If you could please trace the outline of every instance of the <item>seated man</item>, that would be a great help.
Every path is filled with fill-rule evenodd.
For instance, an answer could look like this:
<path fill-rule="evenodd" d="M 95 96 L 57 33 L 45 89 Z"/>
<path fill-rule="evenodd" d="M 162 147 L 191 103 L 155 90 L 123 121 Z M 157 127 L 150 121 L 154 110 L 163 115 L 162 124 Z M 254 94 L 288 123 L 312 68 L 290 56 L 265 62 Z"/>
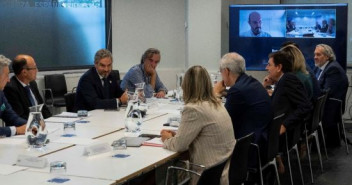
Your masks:
<path fill-rule="evenodd" d="M 94 66 L 81 76 L 77 88 L 76 101 L 76 105 L 79 110 L 83 110 L 106 109 L 117 109 L 120 103 L 126 104 L 128 98 L 127 94 L 118 86 L 117 78 L 114 73 L 111 73 L 113 60 L 111 52 L 105 49 L 102 49 L 96 52 L 94 60 Z"/>
<path fill-rule="evenodd" d="M 308 99 L 307 94 L 301 81 L 292 72 L 293 58 L 284 51 L 277 51 L 269 55 L 269 60 L 266 69 L 268 71 L 268 75 L 265 78 L 263 83 L 264 87 L 275 84 L 275 88 L 272 94 L 271 98 L 273 110 L 275 115 L 285 113 L 285 118 L 280 128 L 280 150 L 283 151 L 284 144 L 285 142 L 285 138 L 283 134 L 287 132 L 288 141 L 292 141 L 293 138 L 301 133 L 301 127 L 307 115 L 311 112 L 312 108 L 312 104 Z M 280 173 L 284 173 L 285 169 L 280 157 L 278 157 L 277 160 L 279 164 L 278 168 Z"/>
<path fill-rule="evenodd" d="M 220 70 L 223 81 L 218 82 L 214 87 L 215 94 L 219 96 L 226 90 L 226 86 L 231 87 L 227 93 L 225 106 L 228 112 L 231 117 L 233 126 L 235 131 L 235 138 L 238 139 L 254 132 L 255 136 L 254 143 L 259 143 L 261 138 L 264 143 L 266 140 L 267 126 L 272 120 L 271 100 L 261 83 L 254 78 L 245 74 L 245 59 L 240 55 L 236 53 L 228 53 L 223 56 L 220 63 Z"/>
<path fill-rule="evenodd" d="M 34 60 L 31 56 L 27 55 L 19 55 L 15 57 L 13 63 L 12 61 L 12 66 L 15 76 L 12 77 L 10 81 L 5 87 L 4 92 L 6 97 L 16 113 L 22 118 L 27 120 L 29 115 L 29 107 L 34 106 L 39 104 L 43 104 L 43 100 L 39 92 L 37 84 L 35 80 L 38 72 L 36 64 Z M 48 108 L 44 105 L 42 109 L 42 114 L 45 119 L 51 116 L 51 113 Z"/>
<path fill-rule="evenodd" d="M 131 92 L 135 92 L 135 84 L 145 82 L 144 89 L 145 97 L 149 98 L 152 97 L 154 92 L 156 93 L 155 96 L 159 98 L 164 97 L 167 92 L 166 88 L 161 81 L 156 71 L 156 68 L 160 61 L 160 51 L 153 48 L 149 48 L 142 56 L 141 63 L 132 67 L 125 75 L 121 84 L 121 89 L 126 89 Z"/>
<path fill-rule="evenodd" d="M 342 112 L 345 108 L 345 100 L 348 87 L 348 79 L 345 71 L 336 60 L 336 57 L 332 48 L 325 44 L 320 44 L 316 46 L 314 53 L 314 59 L 316 68 L 313 70 L 315 71 L 319 86 L 322 91 L 330 89 L 324 108 L 324 114 L 322 120 L 322 122 L 326 136 L 327 145 L 333 147 L 339 146 L 340 144 L 337 127 L 337 122 L 340 115 L 340 105 L 334 101 L 330 100 L 330 98 L 337 99 L 342 101 Z"/>
<path fill-rule="evenodd" d="M 7 137 L 11 137 L 9 136 L 24 134 L 25 132 L 26 127 L 26 123 L 27 121 L 18 116 L 12 109 L 11 105 L 8 103 L 6 98 L 3 92 L 3 90 L 6 84 L 9 80 L 9 67 L 8 67 L 11 62 L 10 60 L 2 55 L 0 55 L 0 119 L 2 119 L 8 125 L 12 125 L 14 126 L 4 127 L 0 127 L 0 137 L 6 136 Z"/>

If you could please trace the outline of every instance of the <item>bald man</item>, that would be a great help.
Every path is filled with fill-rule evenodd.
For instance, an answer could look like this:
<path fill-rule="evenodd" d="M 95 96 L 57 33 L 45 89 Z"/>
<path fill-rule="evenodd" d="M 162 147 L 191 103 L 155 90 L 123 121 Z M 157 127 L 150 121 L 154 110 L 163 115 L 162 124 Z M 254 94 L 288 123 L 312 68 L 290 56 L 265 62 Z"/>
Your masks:
<path fill-rule="evenodd" d="M 246 37 L 271 37 L 271 35 L 269 33 L 265 32 L 262 31 L 261 28 L 262 21 L 261 16 L 258 12 L 251 12 L 249 15 L 248 19 L 248 23 L 251 29 L 246 32 L 243 33 L 239 36 Z"/>
<path fill-rule="evenodd" d="M 22 54 L 17 56 L 16 56 L 12 63 L 12 68 L 15 75 L 11 79 L 9 83 L 5 86 L 4 92 L 6 97 L 13 108 L 13 109 L 18 115 L 24 119 L 28 119 L 29 113 L 29 107 L 41 104 L 43 104 L 43 100 L 39 92 L 36 81 L 37 74 L 38 70 L 35 61 L 32 56 Z M 43 118 L 47 118 L 51 116 L 51 113 L 48 108 L 44 105 L 42 109 Z"/>

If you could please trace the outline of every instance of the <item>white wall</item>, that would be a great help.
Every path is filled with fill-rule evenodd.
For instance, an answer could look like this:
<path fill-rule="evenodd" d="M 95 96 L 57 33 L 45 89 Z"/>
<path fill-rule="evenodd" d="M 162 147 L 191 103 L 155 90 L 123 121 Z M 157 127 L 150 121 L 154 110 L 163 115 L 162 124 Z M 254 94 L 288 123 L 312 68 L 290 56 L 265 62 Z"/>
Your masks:
<path fill-rule="evenodd" d="M 202 65 L 210 71 L 218 71 L 218 62 L 221 56 L 221 0 L 188 0 L 187 3 L 188 8 L 187 15 L 187 23 L 188 27 L 187 36 L 188 55 L 187 62 L 186 66 L 189 67 L 195 65 Z"/>
<path fill-rule="evenodd" d="M 119 69 L 122 75 L 131 67 L 136 64 L 140 63 L 141 56 L 145 50 L 151 47 L 158 48 L 161 52 L 161 61 L 157 69 L 160 76 L 162 76 L 163 81 L 171 81 L 165 84 L 169 88 L 174 88 L 176 79 L 176 73 L 184 69 L 186 57 L 185 54 L 185 48 L 186 44 L 185 39 L 185 0 L 113 0 L 112 3 L 112 49 L 114 60 L 114 68 Z"/>

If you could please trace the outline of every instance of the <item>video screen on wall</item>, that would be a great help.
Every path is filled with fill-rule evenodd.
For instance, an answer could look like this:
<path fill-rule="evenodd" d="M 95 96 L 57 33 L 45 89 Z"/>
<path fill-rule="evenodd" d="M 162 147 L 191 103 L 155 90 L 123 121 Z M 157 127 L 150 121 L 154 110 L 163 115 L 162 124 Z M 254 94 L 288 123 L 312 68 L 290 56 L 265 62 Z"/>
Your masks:
<path fill-rule="evenodd" d="M 0 3 L 0 54 L 12 59 L 19 54 L 28 54 L 34 57 L 39 70 L 49 70 L 86 68 L 93 65 L 94 55 L 97 50 L 102 48 L 106 48 L 106 15 L 105 0 L 28 0 L 24 1 L 2 0 Z"/>
<path fill-rule="evenodd" d="M 268 54 L 280 49 L 281 44 L 287 41 L 292 41 L 298 44 L 304 55 L 309 66 L 314 67 L 314 50 L 316 45 L 322 43 L 330 45 L 334 50 L 338 61 L 344 69 L 346 68 L 347 42 L 347 4 L 306 4 L 284 5 L 230 5 L 229 18 L 230 18 L 229 31 L 229 46 L 230 52 L 237 52 L 244 56 L 246 60 L 246 66 L 247 70 L 264 70 L 268 60 Z"/>

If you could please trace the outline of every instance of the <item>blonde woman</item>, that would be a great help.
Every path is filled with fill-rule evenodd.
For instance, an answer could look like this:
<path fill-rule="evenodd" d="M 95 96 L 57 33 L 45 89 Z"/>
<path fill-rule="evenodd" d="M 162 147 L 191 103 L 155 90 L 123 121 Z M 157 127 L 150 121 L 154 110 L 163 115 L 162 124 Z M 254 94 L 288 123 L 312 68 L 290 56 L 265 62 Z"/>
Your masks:
<path fill-rule="evenodd" d="M 212 89 L 212 84 L 208 72 L 202 66 L 193 66 L 186 72 L 182 86 L 185 105 L 182 115 L 180 126 L 177 133 L 169 130 L 162 130 L 161 132 L 162 140 L 166 149 L 178 152 L 189 150 L 190 158 L 191 162 L 204 165 L 208 167 L 213 165 L 230 157 L 235 145 L 234 133 L 231 119 L 223 105 L 218 100 L 215 96 Z M 224 170 L 223 175 L 221 180 L 221 184 L 228 184 L 228 165 Z"/>
<path fill-rule="evenodd" d="M 307 94 L 308 99 L 311 100 L 312 100 L 313 94 L 313 81 L 309 73 L 306 69 L 306 64 L 305 59 L 301 51 L 295 46 L 291 44 L 280 49 L 280 51 L 284 51 L 285 52 L 293 58 L 292 71 L 296 76 L 302 83 L 304 87 Z"/>

